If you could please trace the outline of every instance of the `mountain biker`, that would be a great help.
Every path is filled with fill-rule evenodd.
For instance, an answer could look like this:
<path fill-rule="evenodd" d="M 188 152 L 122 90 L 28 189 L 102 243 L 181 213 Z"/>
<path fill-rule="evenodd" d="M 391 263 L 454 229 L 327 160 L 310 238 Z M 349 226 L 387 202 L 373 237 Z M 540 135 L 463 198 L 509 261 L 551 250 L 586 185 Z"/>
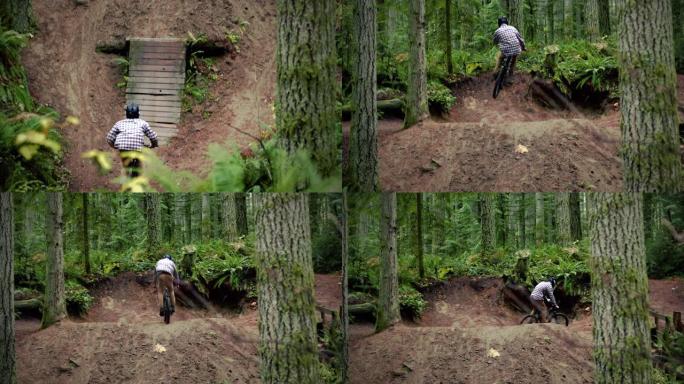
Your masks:
<path fill-rule="evenodd" d="M 179 279 L 178 271 L 171 255 L 166 254 L 165 256 L 156 263 L 155 270 L 155 285 L 157 293 L 158 301 L 160 308 L 160 316 L 164 316 L 163 309 L 163 289 L 167 288 L 170 293 L 171 299 L 171 313 L 175 313 L 175 303 L 174 282 Z"/>
<path fill-rule="evenodd" d="M 500 50 L 497 54 L 496 61 L 495 80 L 503 63 L 504 57 L 512 57 L 507 79 L 504 85 L 511 85 L 513 81 L 511 81 L 514 71 L 517 59 L 517 57 L 521 52 L 526 50 L 525 43 L 519 32 L 515 27 L 508 25 L 507 17 L 498 17 L 498 29 L 495 31 L 493 39 L 494 44 L 498 44 Z"/>
<path fill-rule="evenodd" d="M 556 285 L 556 279 L 552 277 L 547 281 L 543 281 L 536 285 L 530 296 L 530 301 L 534 309 L 541 314 L 541 322 L 544 323 L 546 322 L 546 311 L 545 300 L 548 299 L 553 307 L 554 308 L 558 308 L 553 292 Z"/>
<path fill-rule="evenodd" d="M 140 151 L 141 148 L 145 146 L 144 137 L 147 136 L 150 140 L 152 149 L 158 146 L 158 141 L 157 134 L 152 130 L 147 122 L 139 118 L 139 106 L 134 103 L 130 103 L 125 107 L 126 119 L 118 121 L 107 134 L 106 139 L 110 147 L 119 150 L 123 166 L 131 171 L 131 176 L 135 177 L 139 176 L 139 160 L 135 158 L 127 157 L 127 153 Z"/>

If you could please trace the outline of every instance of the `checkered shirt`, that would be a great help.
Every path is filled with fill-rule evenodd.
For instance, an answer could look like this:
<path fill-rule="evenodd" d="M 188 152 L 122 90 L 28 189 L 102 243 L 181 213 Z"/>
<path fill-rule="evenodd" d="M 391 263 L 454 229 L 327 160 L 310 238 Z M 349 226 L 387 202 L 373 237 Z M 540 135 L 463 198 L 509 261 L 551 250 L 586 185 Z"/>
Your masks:
<path fill-rule="evenodd" d="M 138 150 L 144 146 L 144 137 L 146 136 L 153 142 L 157 140 L 157 134 L 152 130 L 147 122 L 141 119 L 125 119 L 117 122 L 111 129 L 106 138 L 107 142 L 114 145 L 115 148 L 121 151 L 130 150 Z"/>
<path fill-rule="evenodd" d="M 501 51 L 504 56 L 511 56 L 518 55 L 522 52 L 522 48 L 525 44 L 519 32 L 515 27 L 504 24 L 496 30 L 493 40 L 495 44 L 498 44 Z"/>

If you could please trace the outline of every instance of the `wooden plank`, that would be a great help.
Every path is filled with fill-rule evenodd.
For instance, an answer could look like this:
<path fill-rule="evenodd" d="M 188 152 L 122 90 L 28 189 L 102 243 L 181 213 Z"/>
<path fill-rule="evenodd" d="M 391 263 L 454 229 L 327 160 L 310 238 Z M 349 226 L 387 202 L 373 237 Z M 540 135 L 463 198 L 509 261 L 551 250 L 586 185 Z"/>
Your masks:
<path fill-rule="evenodd" d="M 154 122 L 175 123 L 179 123 L 180 121 L 180 117 L 170 115 L 166 116 L 148 116 L 141 114 L 140 117 L 142 119 L 149 122 Z"/>
<path fill-rule="evenodd" d="M 129 79 L 127 87 L 131 89 L 158 89 L 156 88 L 163 89 L 183 89 L 185 84 L 179 83 L 173 84 L 169 83 L 147 82 L 136 82 Z"/>
<path fill-rule="evenodd" d="M 163 77 L 159 78 L 142 76 L 129 76 L 128 81 L 138 83 L 147 83 L 170 84 L 184 84 L 184 78 L 180 76 L 174 77 Z"/>
<path fill-rule="evenodd" d="M 139 89 L 141 88 L 133 90 L 131 89 L 127 89 L 126 93 L 131 94 L 155 95 L 180 95 L 180 90 L 157 89 Z"/>
<path fill-rule="evenodd" d="M 149 52 L 142 51 L 138 52 L 129 54 L 130 61 L 138 61 L 142 59 L 156 59 L 179 60 L 185 60 L 185 53 L 182 51 L 178 52 Z"/>
<path fill-rule="evenodd" d="M 147 52 L 151 53 L 156 52 L 156 53 L 175 52 L 180 52 L 184 54 L 186 53 L 186 47 L 183 45 L 179 46 L 161 45 L 145 45 L 135 50 L 135 52 Z"/>
<path fill-rule="evenodd" d="M 162 111 L 158 111 L 140 112 L 141 118 L 146 120 L 164 122 L 177 122 L 181 115 L 180 110 L 174 112 Z M 172 120 L 164 120 L 166 119 L 174 119 Z"/>
<path fill-rule="evenodd" d="M 178 129 L 176 128 L 160 128 L 154 129 L 154 127 L 152 127 L 152 128 L 158 136 L 174 136 L 178 133 Z"/>
<path fill-rule="evenodd" d="M 184 65 L 179 63 L 172 65 L 153 65 L 141 64 L 131 65 L 130 70 L 135 71 L 144 71 L 167 72 L 176 72 L 182 74 L 184 73 Z"/>
<path fill-rule="evenodd" d="M 130 62 L 131 64 L 131 68 L 134 68 L 139 65 L 152 65 L 169 66 L 173 66 L 179 68 L 181 68 L 184 61 L 173 59 L 159 59 L 137 58 L 131 58 Z"/>
<path fill-rule="evenodd" d="M 183 104 L 179 101 L 156 101 L 142 100 L 140 103 L 139 100 L 129 100 L 136 102 L 141 105 L 141 110 L 154 110 L 166 108 L 171 109 L 171 108 L 175 109 L 179 109 Z"/>
<path fill-rule="evenodd" d="M 144 104 L 140 106 L 140 113 L 171 113 L 178 114 L 180 117 L 180 106 L 151 106 Z"/>
<path fill-rule="evenodd" d="M 171 37 L 156 38 L 138 37 L 130 37 L 126 39 L 132 44 L 138 44 L 143 43 L 146 45 L 148 44 L 159 45 L 170 44 L 168 45 L 179 44 L 184 45 L 185 41 L 183 38 Z"/>
<path fill-rule="evenodd" d="M 171 72 L 149 71 L 133 70 L 129 70 L 128 76 L 131 77 L 159 78 L 175 78 L 184 79 L 184 74 L 181 72 Z"/>
<path fill-rule="evenodd" d="M 155 122 L 155 127 L 157 127 L 161 129 L 164 128 L 172 129 L 176 129 L 177 125 L 172 123 L 167 123 Z"/>
<path fill-rule="evenodd" d="M 147 102 L 148 101 L 173 102 L 181 103 L 181 99 L 179 95 L 156 95 L 134 94 L 127 94 L 127 100 L 143 101 Z"/>

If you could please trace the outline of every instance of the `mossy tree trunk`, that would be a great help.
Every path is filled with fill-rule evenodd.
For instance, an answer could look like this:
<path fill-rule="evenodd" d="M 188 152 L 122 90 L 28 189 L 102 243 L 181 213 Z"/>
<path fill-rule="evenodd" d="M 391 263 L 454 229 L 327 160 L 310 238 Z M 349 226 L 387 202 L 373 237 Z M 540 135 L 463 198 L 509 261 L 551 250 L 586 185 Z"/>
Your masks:
<path fill-rule="evenodd" d="M 600 38 L 599 15 L 599 0 L 588 0 L 586 6 L 586 35 L 589 41 L 596 41 Z"/>
<path fill-rule="evenodd" d="M 492 253 L 496 245 L 495 208 L 496 194 L 490 193 L 480 193 L 480 211 L 481 233 L 482 254 L 487 255 Z"/>
<path fill-rule="evenodd" d="M 629 1 L 620 6 L 621 12 L 618 34 L 620 74 L 622 148 L 624 188 L 629 192 L 677 192 L 681 190 L 683 177 L 679 149 L 675 64 L 673 50 L 673 38 L 670 0 L 649 0 L 647 1 Z"/>
<path fill-rule="evenodd" d="M 161 241 L 161 222 L 160 195 L 157 193 L 146 193 L 144 196 L 144 204 L 146 220 L 147 242 L 147 249 L 148 257 L 154 260 L 158 257 Z"/>
<path fill-rule="evenodd" d="M 44 307 L 42 321 L 42 327 L 44 328 L 62 319 L 66 316 L 66 311 L 64 277 L 63 231 L 64 227 L 63 222 L 62 193 L 47 193 L 46 234 L 47 251 L 46 270 L 46 279 L 44 299 Z"/>
<path fill-rule="evenodd" d="M 453 74 L 452 46 L 452 33 L 451 16 L 452 0 L 445 0 L 445 52 L 446 58 L 447 72 L 449 75 Z"/>
<path fill-rule="evenodd" d="M 581 213 L 580 196 L 578 192 L 571 192 L 569 195 L 570 224 L 571 238 L 574 241 L 581 240 L 582 238 Z"/>
<path fill-rule="evenodd" d="M 409 0 L 409 73 L 405 109 L 404 127 L 407 128 L 429 117 L 427 94 L 427 69 L 425 39 L 425 0 Z"/>
<path fill-rule="evenodd" d="M 544 220 L 545 216 L 544 211 L 544 197 L 543 193 L 536 192 L 535 195 L 535 243 L 537 247 L 541 246 L 544 241 Z"/>
<path fill-rule="evenodd" d="M 524 0 L 509 0 L 509 20 L 510 24 L 518 29 L 521 34 L 525 33 L 524 5 Z"/>
<path fill-rule="evenodd" d="M 515 192 L 507 195 L 508 201 L 508 228 L 507 237 L 509 246 L 515 249 L 519 249 L 519 235 L 518 231 L 519 227 L 518 225 L 519 219 L 519 207 Z"/>
<path fill-rule="evenodd" d="M 162 198 L 164 210 L 164 219 L 162 222 L 163 226 L 162 233 L 162 237 L 164 241 L 169 243 L 174 242 L 175 244 L 174 232 L 175 228 L 174 211 L 175 206 L 174 195 L 170 193 L 162 193 Z"/>
<path fill-rule="evenodd" d="M 590 220 L 592 286 L 594 355 L 596 383 L 621 383 L 648 384 L 653 382 L 652 375 L 648 310 L 648 282 L 643 231 L 642 198 L 640 194 L 592 193 L 590 197 Z"/>
<path fill-rule="evenodd" d="M 234 193 L 235 205 L 235 223 L 238 236 L 247 236 L 248 232 L 247 205 L 245 193 Z"/>
<path fill-rule="evenodd" d="M 31 0 L 3 0 L 0 4 L 0 25 L 8 29 L 18 31 L 16 32 L 25 33 L 30 32 L 32 22 L 31 17 Z"/>
<path fill-rule="evenodd" d="M 205 241 L 209 240 L 211 237 L 211 218 L 209 200 L 209 194 L 204 192 L 201 196 L 201 226 L 202 240 Z"/>
<path fill-rule="evenodd" d="M 609 0 L 598 0 L 598 10 L 599 26 L 600 36 L 606 36 L 610 35 L 612 30 L 611 26 L 610 15 L 610 7 Z"/>
<path fill-rule="evenodd" d="M 415 254 L 417 259 L 419 275 L 420 278 L 424 278 L 425 274 L 424 265 L 423 244 L 422 221 L 422 193 L 416 193 L 416 216 L 414 232 L 415 239 L 414 240 L 414 246 Z"/>
<path fill-rule="evenodd" d="M 434 202 L 435 202 L 433 211 L 434 219 L 432 226 L 433 230 L 432 239 L 432 246 L 433 254 L 441 254 L 445 238 L 445 218 L 447 210 L 447 195 L 441 193 L 437 194 L 433 194 Z"/>
<path fill-rule="evenodd" d="M 193 197 L 191 193 L 184 193 L 184 222 L 185 244 L 191 244 L 193 239 L 192 232 L 192 197 Z"/>
<path fill-rule="evenodd" d="M 312 261 L 307 194 L 273 193 L 255 194 L 257 207 L 256 220 L 257 252 L 256 257 L 259 318 L 259 336 L 260 374 L 262 383 L 320 383 L 317 339 L 316 334 L 314 287 L 314 275 Z"/>
<path fill-rule="evenodd" d="M 14 317 L 14 231 L 12 194 L 4 191 L 0 196 L 0 328 L 0 373 L 0 384 L 16 384 L 15 324 Z"/>
<path fill-rule="evenodd" d="M 340 371 L 340 383 L 349 383 L 348 371 L 349 369 L 349 351 L 348 347 L 349 341 L 349 322 L 348 299 L 349 291 L 348 287 L 349 257 L 349 225 L 348 214 L 347 193 L 342 193 L 342 205 L 340 214 L 341 242 L 342 247 L 341 254 L 342 259 L 341 264 L 342 274 L 341 278 L 342 290 L 342 300 L 340 310 L 341 323 L 342 345 L 341 357 L 342 365 Z"/>
<path fill-rule="evenodd" d="M 351 122 L 348 185 L 351 190 L 365 192 L 378 191 L 377 119 L 376 51 L 377 43 L 376 6 L 374 0 L 354 0 L 353 43 L 355 49 L 352 79 L 352 117 Z"/>
<path fill-rule="evenodd" d="M 556 241 L 562 245 L 566 245 L 570 243 L 572 237 L 571 233 L 570 214 L 569 192 L 560 192 L 555 195 L 556 201 Z"/>
<path fill-rule="evenodd" d="M 381 203 L 380 230 L 380 271 L 378 301 L 375 331 L 381 331 L 400 320 L 398 285 L 397 235 L 396 214 L 397 198 L 395 193 L 381 193 L 380 197 Z"/>
<path fill-rule="evenodd" d="M 548 8 L 548 0 L 536 0 L 536 12 L 535 16 L 537 20 L 536 21 L 537 31 L 536 35 L 540 42 L 544 44 L 549 44 L 548 22 L 547 18 Z"/>
<path fill-rule="evenodd" d="M 223 217 L 224 230 L 223 235 L 228 241 L 232 241 L 236 240 L 238 236 L 237 231 L 237 216 L 236 201 L 233 193 L 224 193 L 223 196 L 223 207 L 224 219 Z"/>
<path fill-rule="evenodd" d="M 86 275 L 91 273 L 90 246 L 89 232 L 88 219 L 88 193 L 82 193 L 82 230 L 83 252 L 83 258 L 84 268 Z"/>
<path fill-rule="evenodd" d="M 564 0 L 563 19 L 563 35 L 565 40 L 571 40 L 574 36 L 574 19 L 573 0 Z"/>
<path fill-rule="evenodd" d="M 281 146 L 291 153 L 303 147 L 310 153 L 322 175 L 329 176 L 338 170 L 335 136 L 336 125 L 339 120 L 335 107 L 336 88 L 335 25 L 335 1 L 331 0 L 310 1 L 304 0 L 277 0 L 277 45 L 276 54 L 277 74 L 276 125 Z"/>

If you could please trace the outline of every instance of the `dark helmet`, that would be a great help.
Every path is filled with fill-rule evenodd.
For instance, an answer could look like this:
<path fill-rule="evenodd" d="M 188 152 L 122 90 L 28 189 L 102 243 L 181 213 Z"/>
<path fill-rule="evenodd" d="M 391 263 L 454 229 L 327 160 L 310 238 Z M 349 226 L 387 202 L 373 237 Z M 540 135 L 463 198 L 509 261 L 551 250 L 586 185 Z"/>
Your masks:
<path fill-rule="evenodd" d="M 508 24 L 508 21 L 506 17 L 504 16 L 502 16 L 498 18 L 498 23 L 499 27 L 504 24 Z"/>
<path fill-rule="evenodd" d="M 553 277 L 552 277 L 548 280 L 551 284 L 553 288 L 554 287 L 555 289 L 556 283 L 556 279 Z"/>
<path fill-rule="evenodd" d="M 165 257 L 163 258 L 173 261 L 173 259 L 171 255 L 167 254 L 163 256 Z"/>
<path fill-rule="evenodd" d="M 131 119 L 135 119 L 139 118 L 139 106 L 135 103 L 131 103 L 127 105 L 125 109 L 126 113 L 126 118 Z"/>

